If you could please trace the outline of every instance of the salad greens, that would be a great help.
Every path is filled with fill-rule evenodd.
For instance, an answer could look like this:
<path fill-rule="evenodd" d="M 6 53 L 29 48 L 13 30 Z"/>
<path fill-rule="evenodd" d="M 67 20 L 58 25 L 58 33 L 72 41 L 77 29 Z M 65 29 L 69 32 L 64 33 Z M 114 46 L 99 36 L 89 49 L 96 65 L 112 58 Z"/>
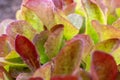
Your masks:
<path fill-rule="evenodd" d="M 120 5 L 119 0 L 61 0 L 23 0 L 21 6 L 20 10 L 16 11 L 16 20 L 9 19 L 3 20 L 0 24 L 0 80 L 120 80 L 120 18 Z"/>

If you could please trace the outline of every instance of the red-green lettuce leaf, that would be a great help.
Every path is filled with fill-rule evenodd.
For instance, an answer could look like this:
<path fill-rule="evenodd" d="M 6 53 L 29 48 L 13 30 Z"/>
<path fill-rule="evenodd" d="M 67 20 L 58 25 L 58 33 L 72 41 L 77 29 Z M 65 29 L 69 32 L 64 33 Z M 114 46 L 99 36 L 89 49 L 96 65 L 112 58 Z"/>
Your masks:
<path fill-rule="evenodd" d="M 107 53 L 111 53 L 118 48 L 120 44 L 120 40 L 116 38 L 112 39 L 105 40 L 100 42 L 95 45 L 95 50 L 103 51 Z"/>
<path fill-rule="evenodd" d="M 74 12 L 76 7 L 76 2 L 75 4 L 74 0 L 52 0 L 56 8 L 63 11 L 65 15 L 66 14 L 67 15 L 73 13 Z"/>
<path fill-rule="evenodd" d="M 7 28 L 6 32 L 11 43 L 14 48 L 15 43 L 15 39 L 17 34 L 20 34 L 26 37 L 31 40 L 32 40 L 36 32 L 32 27 L 32 26 L 25 21 L 21 20 L 17 20 L 19 21 L 15 21 L 9 24 Z"/>
<path fill-rule="evenodd" d="M 65 46 L 61 49 L 60 53 L 54 58 L 53 62 L 54 66 L 54 70 L 52 75 L 55 76 L 60 75 L 71 74 L 74 70 L 80 66 L 81 57 L 82 51 L 82 42 L 77 38 L 73 38 L 73 39 L 67 42 Z"/>
<path fill-rule="evenodd" d="M 111 25 L 118 29 L 120 30 L 120 19 L 117 20 Z"/>
<path fill-rule="evenodd" d="M 0 24 L 0 35 L 5 34 L 6 34 L 6 29 L 10 23 L 14 21 L 15 20 L 8 19 L 3 20 Z"/>
<path fill-rule="evenodd" d="M 90 74 L 86 71 L 82 69 L 79 68 L 77 69 L 73 72 L 73 75 L 80 77 L 80 79 L 85 80 L 91 80 L 92 79 Z"/>
<path fill-rule="evenodd" d="M 92 49 L 93 51 L 94 43 L 91 38 L 87 35 L 83 34 L 78 34 L 80 35 L 75 35 L 77 36 L 73 37 L 79 39 L 82 43 L 83 48 L 82 46 L 83 51 L 82 56 L 82 60 L 81 58 L 82 62 L 81 65 L 84 67 L 86 67 L 86 70 L 89 70 L 90 68 L 91 56 L 90 58 L 91 55 Z M 84 65 L 85 62 L 85 66 Z"/>
<path fill-rule="evenodd" d="M 13 80 L 7 71 L 1 66 L 0 67 L 0 80 Z"/>
<path fill-rule="evenodd" d="M 39 77 L 40 77 L 45 80 L 50 80 L 51 77 L 52 67 L 51 63 L 47 63 L 42 66 L 40 67 L 42 68 L 37 69 L 33 75 L 32 77 L 34 78 Z"/>
<path fill-rule="evenodd" d="M 8 40 L 8 36 L 4 34 L 5 35 L 1 35 L 0 38 L 0 57 L 5 57 L 11 50 Z"/>
<path fill-rule="evenodd" d="M 110 54 L 114 57 L 114 58 L 118 66 L 120 63 L 120 46 Z"/>
<path fill-rule="evenodd" d="M 106 23 L 106 19 L 102 11 L 97 4 L 96 4 L 89 0 L 81 0 L 83 8 L 84 8 L 86 20 L 86 32 L 85 33 L 89 35 L 94 41 L 96 44 L 99 40 L 99 38 L 97 33 L 93 27 L 92 26 L 91 21 L 93 20 L 97 20 L 104 24 Z"/>
<path fill-rule="evenodd" d="M 13 66 L 9 65 L 9 70 L 8 70 L 10 75 L 12 76 L 10 77 L 17 78 L 20 74 L 24 73 L 31 73 L 29 69 L 28 70 L 27 66 L 23 66 L 25 67 L 21 66 L 16 65 L 18 66 L 14 65 L 11 65 Z M 24 75 L 25 74 L 23 74 L 23 75 Z M 27 75 L 27 77 L 28 77 L 28 76 Z"/>
<path fill-rule="evenodd" d="M 116 63 L 113 57 L 110 55 L 104 52 L 99 51 L 95 51 L 92 56 L 92 61 L 91 65 L 92 63 L 91 70 L 91 75 L 93 80 L 115 80 L 117 76 L 117 74 L 118 72 Z"/>
<path fill-rule="evenodd" d="M 51 30 L 51 33 L 48 38 L 46 42 L 45 43 L 44 48 L 45 46 L 45 52 L 49 59 L 51 59 L 56 56 L 59 52 L 62 44 L 63 36 L 63 30 L 64 26 L 60 24 L 59 25 L 55 25 Z"/>
<path fill-rule="evenodd" d="M 29 67 L 32 71 L 34 71 L 38 68 L 40 67 L 39 58 L 39 56 L 37 52 L 35 47 L 32 42 L 27 39 L 26 37 L 19 35 L 17 35 L 15 42 L 15 48 L 16 50 L 24 61 Z"/>
<path fill-rule="evenodd" d="M 55 10 L 55 6 L 53 2 L 51 1 L 53 0 L 29 0 L 23 5 L 35 12 L 39 18 L 40 18 L 43 23 L 47 28 L 49 30 L 56 24 L 63 24 L 64 26 L 64 35 L 67 40 L 72 38 L 74 36 L 80 31 L 74 27 L 67 19 L 65 15 L 61 13 L 62 12 L 56 9 Z"/>
<path fill-rule="evenodd" d="M 22 5 L 20 10 L 17 11 L 16 16 L 17 20 L 23 20 L 27 21 L 30 25 L 32 25 L 33 28 L 38 32 L 42 31 L 43 29 L 43 23 L 41 21 L 33 11 L 29 9 Z"/>
<path fill-rule="evenodd" d="M 100 41 L 103 41 L 109 39 L 116 38 L 120 38 L 120 34 L 119 36 L 120 32 L 120 30 L 112 26 L 108 25 L 103 25 L 101 24 L 97 21 L 93 20 L 92 23 L 93 26 L 99 35 L 100 39 Z"/>
<path fill-rule="evenodd" d="M 46 53 L 45 54 L 45 49 L 44 45 L 47 40 L 49 35 L 50 35 L 50 31 L 46 30 L 44 31 L 43 31 L 38 34 L 36 34 L 33 40 L 33 44 L 34 43 L 37 50 L 40 55 L 40 62 L 43 64 L 47 62 L 48 60 L 49 62 L 49 59 Z"/>
<path fill-rule="evenodd" d="M 22 73 L 18 75 L 16 79 L 17 80 L 29 80 L 30 79 L 32 74 L 30 73 Z"/>
<path fill-rule="evenodd" d="M 55 6 L 53 2 L 51 1 L 53 0 L 27 0 L 29 1 L 25 1 L 27 2 L 23 5 L 35 12 L 36 14 L 40 19 L 43 23 L 48 29 L 49 30 L 55 25 L 54 16 L 54 12 Z"/>
<path fill-rule="evenodd" d="M 73 0 L 63 0 L 66 1 L 66 5 L 64 7 L 63 12 L 67 15 L 68 15 L 75 12 L 76 4 Z M 71 1 L 73 2 L 70 2 Z"/>

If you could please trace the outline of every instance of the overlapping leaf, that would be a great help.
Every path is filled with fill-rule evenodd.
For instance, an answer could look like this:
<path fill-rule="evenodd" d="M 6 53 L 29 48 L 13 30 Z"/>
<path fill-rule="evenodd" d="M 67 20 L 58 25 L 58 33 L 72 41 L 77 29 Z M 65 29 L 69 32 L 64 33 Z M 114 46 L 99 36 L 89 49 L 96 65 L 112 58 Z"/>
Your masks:
<path fill-rule="evenodd" d="M 29 80 L 44 80 L 42 78 L 38 77 L 34 78 L 30 78 Z"/>
<path fill-rule="evenodd" d="M 76 28 L 80 30 L 83 24 L 84 20 L 85 19 L 81 16 L 77 14 L 71 14 L 67 16 L 69 20 Z"/>
<path fill-rule="evenodd" d="M 53 2 L 51 1 L 53 0 L 28 0 L 24 5 L 28 8 L 35 12 L 40 19 L 43 23 L 49 30 L 55 25 L 54 16 L 54 12 L 55 6 Z"/>
<path fill-rule="evenodd" d="M 117 49 L 112 52 L 112 56 L 113 56 L 118 66 L 120 63 L 120 47 L 117 48 Z"/>
<path fill-rule="evenodd" d="M 47 57 L 48 55 L 49 59 L 51 59 L 56 56 L 59 52 L 62 44 L 63 38 L 63 30 L 64 26 L 62 25 L 57 25 L 55 26 L 51 29 L 51 33 L 48 38 L 44 46 L 45 46 Z"/>
<path fill-rule="evenodd" d="M 16 78 L 16 80 L 44 80 L 42 79 L 49 80 L 79 80 L 83 79 L 88 80 L 119 80 L 120 73 L 118 72 L 120 63 L 120 40 L 119 19 L 115 22 L 114 22 L 120 15 L 120 5 L 118 0 L 23 0 L 21 8 L 17 13 L 17 21 L 9 20 L 4 20 L 0 26 L 0 57 L 0 71 L 0 78 L 7 80 L 11 79 L 5 70 L 9 71 L 12 78 Z M 78 14 L 82 16 L 82 20 L 78 20 Z M 8 40 L 10 40 L 12 47 L 10 48 Z M 86 71 L 90 71 L 90 65 L 91 67 L 91 74 Z M 91 55 L 94 50 L 99 50 L 101 51 L 96 51 Z M 40 62 L 44 64 L 41 68 Z M 80 32 L 84 34 L 76 35 Z M 2 35 L 3 33 L 7 33 L 7 35 Z M 75 14 L 74 16 L 74 9 L 77 14 Z M 105 24 L 113 24 L 111 26 Z M 14 45 L 16 50 L 14 52 Z M 2 67 L 1 66 L 5 66 L 5 69 Z M 66 40 L 70 40 L 67 43 Z M 45 29 L 43 30 L 43 25 Z M 93 64 L 91 66 L 90 62 Z M 34 44 L 31 41 L 33 40 Z M 78 22 L 76 23 L 73 22 Z M 82 30 L 81 28 L 82 25 Z M 94 44 L 95 41 L 95 46 Z"/>
<path fill-rule="evenodd" d="M 10 77 L 16 78 L 21 76 L 21 73 L 23 76 L 24 74 L 25 73 L 30 74 L 31 77 L 31 73 L 30 70 L 26 67 L 28 66 L 24 66 L 14 65 L 9 65 L 9 70 L 8 70 L 10 75 L 12 76 Z M 26 77 L 26 74 L 25 75 Z M 27 76 L 28 78 L 28 75 Z M 23 74 L 22 74 L 22 73 L 23 73 Z"/>
<path fill-rule="evenodd" d="M 80 79 L 85 80 L 91 80 L 92 79 L 90 74 L 86 71 L 82 69 L 79 68 L 77 69 L 73 72 L 73 75 L 80 77 Z"/>
<path fill-rule="evenodd" d="M 40 67 L 39 61 L 39 57 L 34 45 L 33 46 L 32 42 L 29 41 L 26 37 L 19 35 L 17 35 L 15 42 L 15 48 L 16 50 L 24 61 L 29 67 L 32 71 L 34 71 L 38 68 Z"/>
<path fill-rule="evenodd" d="M 9 71 L 9 69 L 10 66 L 22 67 L 26 67 L 26 65 L 25 65 L 20 57 L 16 52 L 17 51 L 13 51 L 13 50 L 9 52 L 8 55 L 4 56 L 5 57 L 0 57 L 0 65 L 5 65 L 9 67 L 7 68 L 5 69 Z"/>
<path fill-rule="evenodd" d="M 100 42 L 95 45 L 95 50 L 97 50 L 102 51 L 107 53 L 111 53 L 118 48 L 120 44 L 120 40 L 116 38 L 112 39 L 110 39 Z"/>
<path fill-rule="evenodd" d="M 45 80 L 50 80 L 51 77 L 52 67 L 51 63 L 46 63 L 48 64 L 45 64 L 40 68 L 36 70 L 32 77 L 35 78 L 36 77 L 40 77 Z"/>
<path fill-rule="evenodd" d="M 76 7 L 76 2 L 75 4 L 74 0 L 52 0 L 56 8 L 58 8 L 58 9 L 63 11 L 66 15 L 68 15 L 74 12 Z"/>
<path fill-rule="evenodd" d="M 40 62 L 43 63 L 47 63 L 45 62 L 49 61 L 49 59 L 45 52 L 45 48 L 44 45 L 47 40 L 49 35 L 50 35 L 50 31 L 46 30 L 41 32 L 40 33 L 40 34 L 35 35 L 34 39 L 33 40 L 34 43 L 36 48 L 37 48 L 38 51 L 40 55 Z"/>
<path fill-rule="evenodd" d="M 5 56 L 9 53 L 11 49 L 9 44 L 8 41 L 8 36 L 6 35 L 1 35 L 0 38 L 0 57 L 4 57 Z"/>
<path fill-rule="evenodd" d="M 58 10 L 55 14 L 55 22 L 58 24 L 63 24 L 64 26 L 64 35 L 65 39 L 69 40 L 69 39 L 73 38 L 77 33 L 78 35 L 79 30 L 79 28 L 78 30 L 75 26 L 74 27 L 72 23 L 70 23 L 66 16 L 59 11 Z"/>
<path fill-rule="evenodd" d="M 54 4 L 57 8 L 62 10 L 63 8 L 63 0 L 52 0 Z"/>
<path fill-rule="evenodd" d="M 32 25 L 33 28 L 38 32 L 39 32 L 43 30 L 43 23 L 41 21 L 33 11 L 23 6 L 21 6 L 21 9 L 17 11 L 16 16 L 18 21 L 19 20 L 23 20 L 27 21 L 30 25 Z"/>
<path fill-rule="evenodd" d="M 95 29 L 99 35 L 100 39 L 100 41 L 101 41 L 113 38 L 120 38 L 120 34 L 119 36 L 120 33 L 120 30 L 112 26 L 107 25 L 103 25 L 101 24 L 97 21 L 92 21 L 92 24 Z"/>
<path fill-rule="evenodd" d="M 26 8 L 27 7 L 36 13 L 43 23 L 45 26 L 46 24 L 47 29 L 49 30 L 56 24 L 63 24 L 64 26 L 64 35 L 66 39 L 70 39 L 80 31 L 74 27 L 70 22 L 68 22 L 67 18 L 65 18 L 64 14 L 63 14 L 59 11 L 58 10 L 56 11 L 54 3 L 53 4 L 52 0 L 35 0 L 37 1 L 32 0 L 28 0 L 25 4 Z"/>
<path fill-rule="evenodd" d="M 83 7 L 86 15 L 86 34 L 88 34 L 94 41 L 96 44 L 99 40 L 99 38 L 97 33 L 93 27 L 92 26 L 91 21 L 93 20 L 97 20 L 104 24 L 106 23 L 106 19 L 103 13 L 99 7 L 98 8 L 97 4 L 94 3 L 89 0 L 81 0 L 82 2 Z"/>
<path fill-rule="evenodd" d="M 30 73 L 22 73 L 18 75 L 16 79 L 17 80 L 29 80 L 32 74 Z"/>
<path fill-rule="evenodd" d="M 65 5 L 63 9 L 63 12 L 67 15 L 68 15 L 75 12 L 76 4 L 74 1 L 75 0 L 64 0 Z"/>
<path fill-rule="evenodd" d="M 94 46 L 94 43 L 91 38 L 87 35 L 81 34 L 82 35 L 77 35 L 73 38 L 75 38 L 79 39 L 82 43 L 83 48 L 82 46 L 83 50 L 82 59 L 83 63 L 81 65 L 87 68 L 85 69 L 88 70 L 90 69 L 91 56 L 90 58 L 92 50 Z M 83 65 L 84 62 L 86 66 Z"/>
<path fill-rule="evenodd" d="M 92 56 L 92 61 L 91 65 L 92 63 L 91 70 L 91 75 L 93 79 L 94 80 L 115 80 L 117 76 L 117 74 L 118 72 L 116 63 L 112 56 L 104 52 L 99 51 L 95 51 Z"/>
<path fill-rule="evenodd" d="M 112 25 L 113 26 L 119 30 L 120 30 L 120 19 L 116 20 Z"/>
<path fill-rule="evenodd" d="M 13 80 L 9 74 L 7 72 L 1 65 L 0 67 L 0 80 Z"/>
<path fill-rule="evenodd" d="M 10 23 L 14 21 L 15 20 L 7 19 L 5 20 L 3 20 L 0 24 L 0 35 L 5 34 L 6 33 L 6 29 Z"/>
<path fill-rule="evenodd" d="M 75 76 L 69 75 L 65 76 L 61 76 L 53 77 L 49 80 L 79 80 L 79 78 Z"/>
<path fill-rule="evenodd" d="M 61 49 L 60 53 L 57 55 L 53 61 L 54 63 L 54 70 L 52 75 L 55 76 L 60 75 L 71 74 L 75 69 L 79 67 L 81 58 L 82 50 L 82 42 L 77 38 L 73 38 L 73 39 L 67 42 L 65 46 Z"/>
<path fill-rule="evenodd" d="M 7 28 L 6 32 L 13 47 L 14 47 L 15 43 L 14 45 L 15 41 L 16 35 L 19 34 L 23 35 L 29 39 L 32 40 L 36 32 L 32 27 L 32 26 L 27 23 L 26 21 L 20 20 L 19 21 L 15 21 L 10 24 Z"/>

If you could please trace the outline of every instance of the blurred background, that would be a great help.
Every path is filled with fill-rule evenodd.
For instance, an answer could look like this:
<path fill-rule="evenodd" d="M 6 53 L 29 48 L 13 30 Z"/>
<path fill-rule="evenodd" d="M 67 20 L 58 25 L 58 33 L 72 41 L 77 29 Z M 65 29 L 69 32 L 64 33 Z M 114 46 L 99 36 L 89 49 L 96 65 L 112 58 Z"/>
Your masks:
<path fill-rule="evenodd" d="M 0 22 L 5 19 L 15 19 L 15 14 L 18 9 L 20 9 L 20 7 L 22 0 L 0 0 Z"/>

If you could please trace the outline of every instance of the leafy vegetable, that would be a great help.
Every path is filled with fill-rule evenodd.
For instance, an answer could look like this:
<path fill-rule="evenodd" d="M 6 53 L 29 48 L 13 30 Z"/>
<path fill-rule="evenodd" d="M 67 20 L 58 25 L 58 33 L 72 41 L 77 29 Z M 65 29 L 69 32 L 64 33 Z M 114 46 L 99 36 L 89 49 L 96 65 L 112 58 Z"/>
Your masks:
<path fill-rule="evenodd" d="M 9 37 L 8 36 L 10 43 L 11 41 L 11 43 L 14 48 L 15 43 L 15 39 L 17 35 L 17 34 L 21 34 L 21 35 L 25 36 L 31 40 L 32 40 L 36 32 L 32 27 L 30 27 L 32 26 L 25 21 L 21 20 L 19 21 L 15 21 L 9 24 L 9 25 L 6 30 L 6 32 Z"/>
<path fill-rule="evenodd" d="M 83 7 L 86 15 L 85 14 L 86 18 L 86 34 L 88 34 L 94 41 L 96 44 L 99 40 L 99 38 L 96 32 L 96 31 L 92 26 L 91 21 L 93 20 L 97 20 L 104 24 L 106 23 L 106 19 L 103 13 L 99 7 L 98 8 L 97 4 L 94 3 L 90 0 L 81 0 L 82 2 Z"/>
<path fill-rule="evenodd" d="M 51 30 L 51 33 L 48 38 L 44 46 L 45 46 L 47 57 L 48 55 L 49 59 L 51 59 L 57 55 L 60 50 L 62 41 L 63 39 L 63 25 L 58 25 L 54 26 Z"/>
<path fill-rule="evenodd" d="M 116 78 L 116 76 L 118 72 L 116 63 L 112 56 L 111 56 L 106 53 L 98 51 L 95 51 L 93 54 L 92 59 L 91 74 L 93 78 L 93 80 L 115 80 Z M 111 73 L 112 71 L 112 75 Z"/>
<path fill-rule="evenodd" d="M 82 42 L 77 38 L 73 38 L 73 39 L 67 42 L 65 46 L 61 49 L 60 53 L 58 54 L 54 60 L 54 69 L 53 76 L 61 75 L 64 74 L 64 75 L 71 74 L 75 69 L 79 67 L 81 58 L 82 50 Z"/>
<path fill-rule="evenodd" d="M 32 71 L 34 71 L 38 68 L 40 67 L 39 61 L 39 57 L 37 52 L 34 46 L 26 37 L 19 35 L 17 35 L 15 42 L 15 48 L 17 52 L 18 52 L 21 57 L 29 67 Z"/>
<path fill-rule="evenodd" d="M 17 11 L 16 16 L 17 20 L 13 20 L 9 19 L 3 20 L 0 24 L 0 80 L 119 80 L 120 78 L 120 22 L 120 18 L 119 20 L 120 14 L 120 5 L 118 0 L 61 0 L 23 0 L 20 10 Z"/>

